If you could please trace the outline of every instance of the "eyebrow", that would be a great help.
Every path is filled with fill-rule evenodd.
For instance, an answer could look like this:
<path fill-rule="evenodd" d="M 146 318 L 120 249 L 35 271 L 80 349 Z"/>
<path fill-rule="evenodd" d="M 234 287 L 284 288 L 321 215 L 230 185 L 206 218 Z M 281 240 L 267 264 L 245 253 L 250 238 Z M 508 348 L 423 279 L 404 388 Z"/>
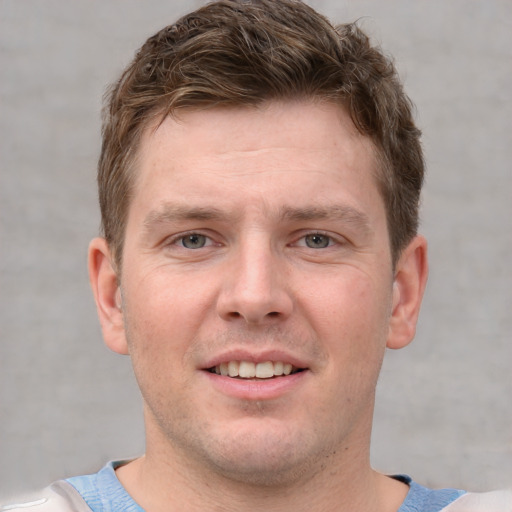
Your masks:
<path fill-rule="evenodd" d="M 233 216 L 213 207 L 189 207 L 189 206 L 167 203 L 158 209 L 152 211 L 144 218 L 144 227 L 148 230 L 155 225 L 178 221 L 191 220 L 233 220 Z"/>
<path fill-rule="evenodd" d="M 351 206 L 345 205 L 334 205 L 330 206 L 314 206 L 297 208 L 293 207 L 284 207 L 280 213 L 280 217 L 284 220 L 291 221 L 304 221 L 327 220 L 341 221 L 350 225 L 367 234 L 372 233 L 371 224 L 369 218 L 365 213 Z"/>
<path fill-rule="evenodd" d="M 298 222 L 324 220 L 342 221 L 367 234 L 372 232 L 369 217 L 361 211 L 351 206 L 345 205 L 332 205 L 330 206 L 309 206 L 303 207 L 283 206 L 278 213 L 278 217 L 284 222 Z M 207 221 L 211 220 L 234 223 L 238 220 L 240 216 L 231 212 L 227 212 L 211 206 L 203 207 L 193 207 L 171 203 L 166 203 L 159 208 L 150 212 L 144 220 L 144 226 L 147 231 L 160 224 L 191 220 Z"/>

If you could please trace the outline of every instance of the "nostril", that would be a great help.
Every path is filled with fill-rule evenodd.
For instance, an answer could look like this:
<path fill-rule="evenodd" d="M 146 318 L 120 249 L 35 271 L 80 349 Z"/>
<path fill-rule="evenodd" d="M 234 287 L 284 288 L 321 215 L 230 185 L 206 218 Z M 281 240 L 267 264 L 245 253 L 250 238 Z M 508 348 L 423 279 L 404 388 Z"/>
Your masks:
<path fill-rule="evenodd" d="M 279 312 L 272 312 L 268 313 L 268 316 L 273 317 L 279 316 Z"/>

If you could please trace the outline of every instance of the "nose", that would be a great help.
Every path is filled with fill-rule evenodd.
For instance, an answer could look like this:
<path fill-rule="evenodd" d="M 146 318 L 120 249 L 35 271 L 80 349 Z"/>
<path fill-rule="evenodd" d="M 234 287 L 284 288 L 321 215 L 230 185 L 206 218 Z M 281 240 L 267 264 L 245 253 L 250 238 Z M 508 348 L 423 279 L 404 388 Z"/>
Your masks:
<path fill-rule="evenodd" d="M 248 324 L 265 324 L 288 318 L 294 306 L 289 288 L 290 284 L 282 255 L 276 254 L 267 242 L 258 239 L 246 242 L 234 253 L 230 259 L 217 304 L 218 313 L 224 320 L 231 321 L 238 319 L 244 320 Z"/>

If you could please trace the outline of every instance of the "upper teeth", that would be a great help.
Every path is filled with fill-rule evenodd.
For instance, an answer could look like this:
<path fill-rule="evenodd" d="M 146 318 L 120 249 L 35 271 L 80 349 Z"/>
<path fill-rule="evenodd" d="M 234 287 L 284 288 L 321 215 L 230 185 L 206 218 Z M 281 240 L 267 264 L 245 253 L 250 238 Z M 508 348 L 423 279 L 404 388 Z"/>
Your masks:
<path fill-rule="evenodd" d="M 276 376 L 288 375 L 292 372 L 293 366 L 289 363 L 267 361 L 265 362 L 256 363 L 248 361 L 229 361 L 216 366 L 214 368 L 215 373 L 223 376 L 247 378 L 270 378 Z"/>

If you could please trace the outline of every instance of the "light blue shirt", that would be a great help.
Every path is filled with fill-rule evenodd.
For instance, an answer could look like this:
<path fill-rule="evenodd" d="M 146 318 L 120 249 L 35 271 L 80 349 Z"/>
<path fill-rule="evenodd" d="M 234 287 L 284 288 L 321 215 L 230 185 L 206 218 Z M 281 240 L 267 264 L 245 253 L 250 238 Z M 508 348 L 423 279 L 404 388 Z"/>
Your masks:
<path fill-rule="evenodd" d="M 69 478 L 67 480 L 81 495 L 93 512 L 145 512 L 142 508 L 132 499 L 116 477 L 115 469 L 124 463 L 119 461 L 109 463 L 96 474 Z M 397 479 L 409 485 L 410 489 L 404 502 L 397 512 L 438 512 L 443 508 L 465 493 L 465 491 L 450 489 L 432 490 L 424 487 L 414 482 L 407 476 L 396 476 Z"/>

